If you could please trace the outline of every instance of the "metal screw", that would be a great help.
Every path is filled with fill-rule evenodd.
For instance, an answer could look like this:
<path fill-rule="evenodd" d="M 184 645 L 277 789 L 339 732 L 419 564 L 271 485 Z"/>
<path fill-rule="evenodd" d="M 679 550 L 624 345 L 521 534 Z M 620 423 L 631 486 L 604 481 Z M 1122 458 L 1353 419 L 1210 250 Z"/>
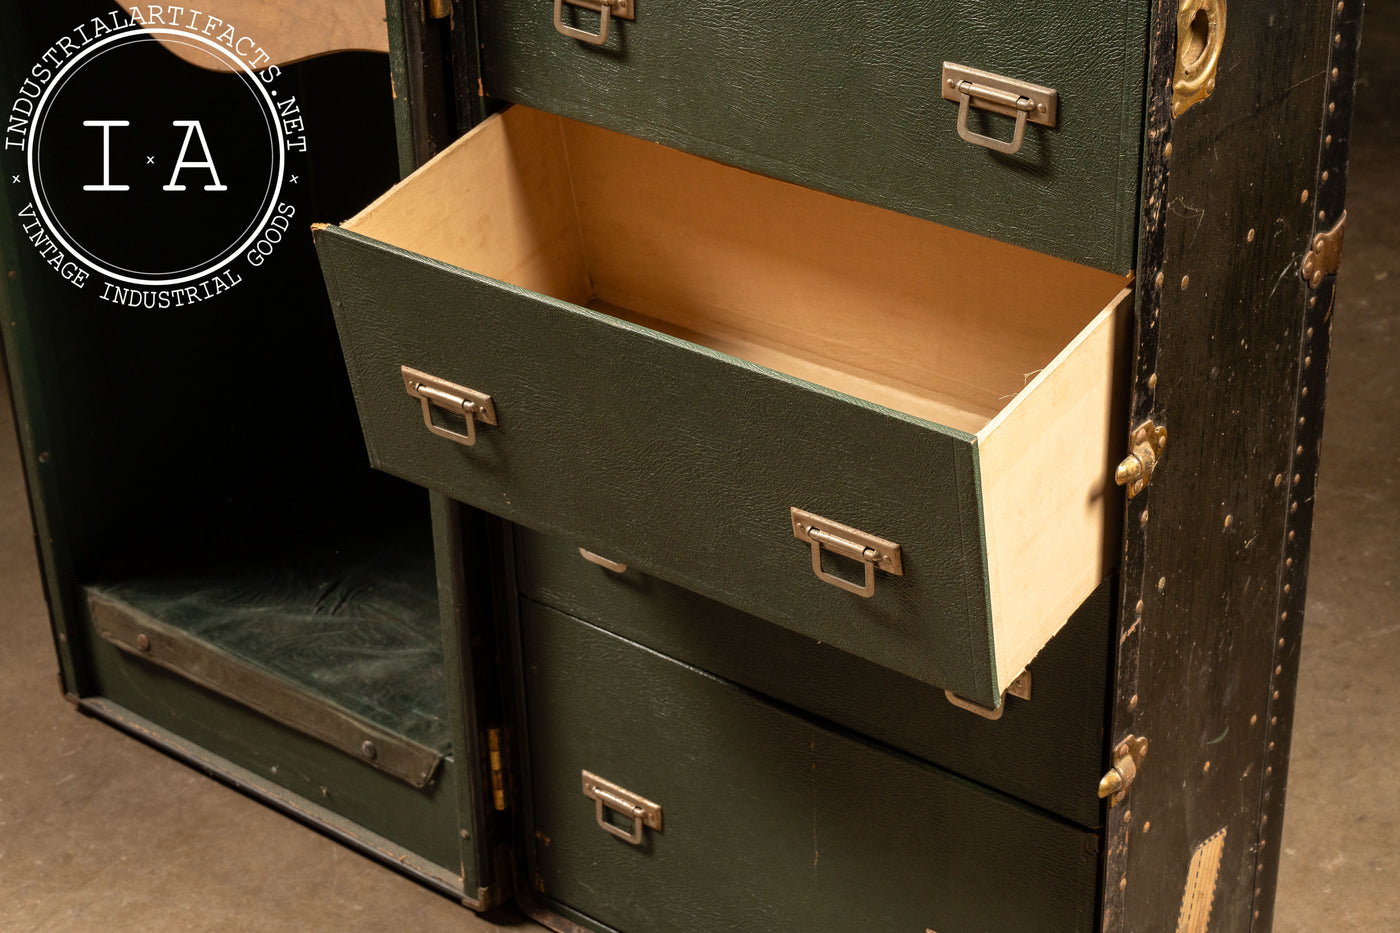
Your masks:
<path fill-rule="evenodd" d="M 363 743 L 361 747 L 361 751 L 366 758 L 372 760 L 377 759 L 377 749 L 373 742 L 367 739 Z"/>

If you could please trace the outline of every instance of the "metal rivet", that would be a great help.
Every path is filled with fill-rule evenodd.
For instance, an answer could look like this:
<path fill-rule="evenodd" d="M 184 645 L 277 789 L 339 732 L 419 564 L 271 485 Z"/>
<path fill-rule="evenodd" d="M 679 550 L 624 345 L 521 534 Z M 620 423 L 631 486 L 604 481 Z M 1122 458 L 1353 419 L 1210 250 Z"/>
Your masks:
<path fill-rule="evenodd" d="M 1293 477 L 1293 482 L 1295 485 L 1300 482 L 1301 478 L 1300 474 L 1295 473 Z"/>
<path fill-rule="evenodd" d="M 142 651 L 146 651 L 150 650 L 151 644 L 148 636 L 144 633 L 139 633 L 136 640 L 137 647 Z"/>
<path fill-rule="evenodd" d="M 1286 621 L 1288 617 L 1287 611 L 1283 611 L 1280 615 L 1280 621 Z"/>
<path fill-rule="evenodd" d="M 1300 457 L 1303 453 L 1304 449 L 1302 445 L 1298 445 L 1296 448 L 1296 454 Z"/>
<path fill-rule="evenodd" d="M 1149 510 L 1145 508 L 1142 512 L 1140 516 L 1140 524 L 1144 526 L 1148 523 L 1149 519 Z"/>
<path fill-rule="evenodd" d="M 1291 557 L 1286 559 L 1286 566 L 1291 567 L 1293 563 L 1293 559 Z"/>
<path fill-rule="evenodd" d="M 1296 513 L 1298 506 L 1298 502 L 1293 502 L 1290 507 L 1290 512 Z"/>
<path fill-rule="evenodd" d="M 367 739 L 362 743 L 361 750 L 363 755 L 368 759 L 373 760 L 377 758 L 377 749 L 373 742 Z"/>
<path fill-rule="evenodd" d="M 1284 638 L 1280 638 L 1278 642 L 1278 646 L 1281 648 L 1284 647 L 1285 643 L 1285 639 Z"/>
<path fill-rule="evenodd" d="M 1154 373 L 1149 376 L 1148 383 L 1148 388 L 1151 390 L 1155 390 L 1158 380 L 1157 374 Z"/>
<path fill-rule="evenodd" d="M 1324 140 L 1325 144 L 1329 146 L 1332 142 L 1332 137 L 1329 133 Z"/>
<path fill-rule="evenodd" d="M 1325 182 L 1329 179 L 1330 175 L 1329 171 L 1324 170 L 1321 176 L 1321 180 Z"/>
<path fill-rule="evenodd" d="M 1309 339 L 1313 336 L 1314 330 L 1311 326 L 1306 329 L 1306 335 Z"/>
<path fill-rule="evenodd" d="M 1167 581 L 1165 575 L 1159 579 L 1157 586 L 1159 593 L 1164 591 L 1165 586 Z"/>
<path fill-rule="evenodd" d="M 1148 821 L 1143 824 L 1142 831 L 1144 833 L 1150 832 L 1151 823 L 1152 822 Z"/>
<path fill-rule="evenodd" d="M 1120 890 L 1125 890 L 1127 883 L 1127 879 L 1124 875 L 1120 880 L 1118 886 Z"/>
<path fill-rule="evenodd" d="M 465 828 L 459 829 L 459 834 L 460 838 L 465 839 L 469 839 L 470 835 L 469 831 Z"/>
<path fill-rule="evenodd" d="M 1253 242 L 1255 238 L 1256 233 L 1253 227 L 1247 232 L 1247 242 Z"/>
<path fill-rule="evenodd" d="M 1170 158 L 1173 150 L 1172 143 L 1168 142 L 1165 147 L 1164 152 L 1164 158 Z"/>
<path fill-rule="evenodd" d="M 1276 474 L 1274 481 L 1274 487 L 1280 487 L 1282 480 L 1282 474 Z"/>
<path fill-rule="evenodd" d="M 1250 722 L 1251 726 L 1256 725 L 1258 719 L 1257 714 L 1251 716 Z"/>
<path fill-rule="evenodd" d="M 1124 824 L 1131 824 L 1131 811 L 1127 811 L 1124 813 L 1123 820 Z"/>
<path fill-rule="evenodd" d="M 1276 690 L 1272 693 L 1272 698 L 1277 701 L 1280 697 L 1280 692 Z"/>
<path fill-rule="evenodd" d="M 1155 278 L 1155 283 L 1158 288 L 1162 287 L 1164 280 L 1164 272 L 1159 271 Z"/>
<path fill-rule="evenodd" d="M 1131 697 L 1128 705 L 1130 710 L 1135 710 L 1139 703 L 1139 698 L 1136 694 Z"/>
<path fill-rule="evenodd" d="M 1301 391 L 1301 396 L 1306 397 L 1309 391 L 1308 387 L 1303 387 Z"/>
<path fill-rule="evenodd" d="M 1267 777 L 1271 775 L 1272 771 L 1272 767 L 1270 766 L 1265 768 L 1265 776 Z M 1275 695 L 1277 696 L 1277 692 Z"/>
<path fill-rule="evenodd" d="M 1312 307 L 1316 305 L 1316 296 L 1309 298 L 1309 307 Z"/>
<path fill-rule="evenodd" d="M 1290 530 L 1288 534 L 1288 539 L 1291 540 L 1289 541 L 1294 540 L 1295 534 L 1294 530 Z"/>
<path fill-rule="evenodd" d="M 1280 665 L 1275 668 L 1275 675 L 1281 675 L 1283 670 L 1282 666 Z"/>
<path fill-rule="evenodd" d="M 1318 216 L 1319 220 L 1324 220 L 1325 222 L 1326 216 L 1326 211 L 1319 211 Z"/>
<path fill-rule="evenodd" d="M 1181 280 L 1181 289 L 1184 290 L 1189 286 L 1189 275 L 1184 275 Z"/>
<path fill-rule="evenodd" d="M 50 458 L 50 454 L 46 451 L 42 451 L 38 456 L 39 462 L 43 463 L 47 463 Z"/>
<path fill-rule="evenodd" d="M 1210 761 L 1206 761 L 1203 766 L 1203 773 L 1208 773 L 1211 765 Z"/>
<path fill-rule="evenodd" d="M 1291 585 L 1289 584 L 1285 584 L 1283 589 L 1285 593 L 1287 593 L 1291 592 Z"/>
<path fill-rule="evenodd" d="M 1227 514 L 1224 520 L 1224 527 L 1227 528 L 1232 524 L 1232 516 Z"/>
<path fill-rule="evenodd" d="M 1342 37 L 1340 33 L 1339 33 L 1334 36 L 1334 46 L 1339 46 L 1341 41 Z"/>
<path fill-rule="evenodd" d="M 1278 721 L 1278 716 L 1273 716 L 1270 721 L 1271 726 L 1276 726 Z M 1267 800 L 1267 794 L 1266 797 Z"/>
<path fill-rule="evenodd" d="M 1141 599 L 1136 602 L 1135 609 L 1136 614 L 1140 615 L 1143 611 L 1144 607 L 1144 603 Z"/>
<path fill-rule="evenodd" d="M 1311 359 L 1310 355 L 1305 356 L 1304 363 L 1305 368 L 1310 367 Z"/>
<path fill-rule="evenodd" d="M 1306 188 L 1301 192 L 1300 199 L 1301 203 L 1305 203 L 1309 200 L 1310 193 Z"/>

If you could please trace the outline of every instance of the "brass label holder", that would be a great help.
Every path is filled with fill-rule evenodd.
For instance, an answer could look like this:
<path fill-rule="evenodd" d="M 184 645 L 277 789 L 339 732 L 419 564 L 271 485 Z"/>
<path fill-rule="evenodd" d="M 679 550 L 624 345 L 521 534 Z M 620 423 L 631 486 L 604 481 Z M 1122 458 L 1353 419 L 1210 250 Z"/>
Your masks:
<path fill-rule="evenodd" d="M 811 545 L 812 568 L 818 579 L 865 598 L 873 595 L 875 588 L 875 573 L 877 569 L 895 575 L 903 575 L 900 546 L 895 543 L 792 506 L 790 512 L 794 536 Z M 821 557 L 823 549 L 859 562 L 864 565 L 864 584 L 860 585 L 825 571 L 822 566 Z"/>
<path fill-rule="evenodd" d="M 456 385 L 445 380 L 406 366 L 401 366 L 401 373 L 407 393 L 421 402 L 424 424 L 431 433 L 467 446 L 476 445 L 476 422 L 494 426 L 498 424 L 492 397 L 475 390 Z M 465 419 L 465 434 L 441 426 L 433 421 L 431 410 L 435 407 Z"/>
<path fill-rule="evenodd" d="M 1058 91 L 1012 78 L 949 62 L 943 62 L 941 83 L 942 98 L 960 103 L 957 130 L 960 137 L 966 141 L 1003 154 L 1015 154 L 1022 148 L 1027 122 L 1053 128 L 1057 121 Z M 1008 141 L 973 132 L 968 126 L 969 109 L 973 107 L 1014 118 L 1016 122 L 1012 139 Z"/>
<path fill-rule="evenodd" d="M 595 801 L 595 814 L 598 825 L 610 834 L 634 845 L 640 845 L 645 827 L 660 832 L 662 828 L 662 806 L 583 769 L 582 773 L 582 791 L 585 796 Z M 610 821 L 604 810 L 610 810 L 630 819 L 632 828 L 626 830 Z"/>

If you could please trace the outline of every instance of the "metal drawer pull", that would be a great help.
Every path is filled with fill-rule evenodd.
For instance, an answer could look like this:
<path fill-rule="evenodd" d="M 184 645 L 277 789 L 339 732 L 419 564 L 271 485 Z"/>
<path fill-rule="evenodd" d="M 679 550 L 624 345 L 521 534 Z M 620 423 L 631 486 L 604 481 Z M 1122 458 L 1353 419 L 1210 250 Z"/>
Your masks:
<path fill-rule="evenodd" d="M 790 511 L 794 536 L 811 544 L 812 568 L 818 578 L 842 589 L 867 598 L 873 595 L 875 587 L 875 569 L 879 569 L 895 575 L 903 575 L 900 545 L 794 507 Z M 824 548 L 834 553 L 859 561 L 864 565 L 865 579 L 862 586 L 825 571 L 821 564 L 821 553 Z"/>
<path fill-rule="evenodd" d="M 491 396 L 449 382 L 403 365 L 401 371 L 408 394 L 421 401 L 424 424 L 431 433 L 471 447 L 476 444 L 476 421 L 495 426 L 497 421 Z M 466 434 L 437 425 L 432 418 L 433 406 L 465 418 Z"/>
<path fill-rule="evenodd" d="M 632 0 L 566 0 L 569 4 L 600 13 L 601 19 L 600 28 L 597 34 L 563 24 L 563 7 L 565 0 L 554 0 L 554 25 L 559 34 L 594 45 L 601 46 L 607 42 L 611 19 L 615 17 L 623 19 L 635 20 L 635 13 Z"/>
<path fill-rule="evenodd" d="M 627 564 L 611 560 L 586 549 L 582 547 L 578 547 L 579 552 L 584 559 L 603 568 L 616 573 L 621 573 L 627 571 Z"/>
<path fill-rule="evenodd" d="M 659 832 L 662 828 L 662 807 L 615 784 L 584 770 L 582 774 L 582 787 L 584 795 L 595 801 L 597 824 L 607 832 L 634 845 L 640 845 L 645 826 Z M 625 830 L 608 819 L 605 813 L 605 808 L 629 818 L 631 822 L 631 830 Z"/>
<path fill-rule="evenodd" d="M 1021 148 L 1024 140 L 1025 128 L 1028 122 L 1051 127 L 1056 126 L 1057 94 L 1055 90 L 953 63 L 944 62 L 941 85 L 943 98 L 960 102 L 957 132 L 964 140 L 1003 154 L 1016 154 Z M 1013 137 L 1009 142 L 973 132 L 968 127 L 969 109 L 975 103 L 978 108 L 1016 118 Z"/>

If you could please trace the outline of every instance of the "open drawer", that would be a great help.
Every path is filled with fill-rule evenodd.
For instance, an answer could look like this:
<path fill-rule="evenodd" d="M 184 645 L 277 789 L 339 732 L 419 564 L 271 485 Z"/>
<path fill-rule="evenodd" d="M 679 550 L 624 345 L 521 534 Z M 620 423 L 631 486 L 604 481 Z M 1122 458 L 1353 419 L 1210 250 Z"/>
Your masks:
<path fill-rule="evenodd" d="M 372 464 L 519 523 L 566 537 L 602 554 L 990 707 L 1103 577 L 1114 551 L 1112 465 L 1124 424 L 1116 412 L 1130 297 L 1124 278 L 725 166 L 646 142 L 518 106 L 491 118 L 342 227 L 318 228 L 318 242 Z"/>

